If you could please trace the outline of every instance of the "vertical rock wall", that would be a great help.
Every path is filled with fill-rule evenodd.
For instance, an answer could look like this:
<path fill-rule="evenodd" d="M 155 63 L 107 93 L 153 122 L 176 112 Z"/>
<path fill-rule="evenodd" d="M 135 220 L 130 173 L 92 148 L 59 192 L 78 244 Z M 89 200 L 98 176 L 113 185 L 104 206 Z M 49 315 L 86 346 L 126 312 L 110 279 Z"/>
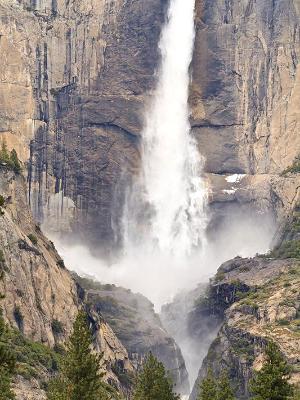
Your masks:
<path fill-rule="evenodd" d="M 279 1 L 263 0 L 220 0 L 214 1 L 196 0 L 196 37 L 194 55 L 192 66 L 192 81 L 190 95 L 192 130 L 198 141 L 200 151 L 206 158 L 206 169 L 212 184 L 212 209 L 218 214 L 240 209 L 252 208 L 257 211 L 272 211 L 276 218 L 281 218 L 293 204 L 300 179 L 291 176 L 284 178 L 278 175 L 292 164 L 300 153 L 300 137 L 299 133 L 300 115 L 299 101 L 300 91 L 300 68 L 299 64 L 300 46 L 300 0 L 283 0 Z M 225 178 L 233 174 L 243 174 L 237 181 L 228 183 Z"/>

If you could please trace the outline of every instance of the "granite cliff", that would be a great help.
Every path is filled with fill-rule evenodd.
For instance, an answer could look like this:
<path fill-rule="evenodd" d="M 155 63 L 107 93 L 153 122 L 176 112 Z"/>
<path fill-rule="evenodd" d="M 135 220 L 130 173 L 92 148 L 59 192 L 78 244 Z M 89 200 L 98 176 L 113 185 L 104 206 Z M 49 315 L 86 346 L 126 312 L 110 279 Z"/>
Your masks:
<path fill-rule="evenodd" d="M 1 67 L 1 100 L 0 131 L 10 147 L 15 147 L 21 159 L 27 162 L 30 201 L 35 217 L 48 224 L 48 229 L 75 232 L 93 248 L 108 248 L 121 239 L 115 235 L 121 213 L 125 186 L 139 168 L 139 139 L 143 124 L 143 112 L 156 80 L 155 71 L 159 61 L 158 41 L 167 3 L 163 0 L 115 2 L 107 1 L 28 1 L 10 2 L 1 0 L 1 56 L 5 61 Z M 226 216 L 241 211 L 270 213 L 272 218 L 281 219 L 292 206 L 298 184 L 294 177 L 283 178 L 279 175 L 296 160 L 300 152 L 299 134 L 299 5 L 297 0 L 271 1 L 215 1 L 196 0 L 196 34 L 193 61 L 191 67 L 192 80 L 190 94 L 192 131 L 206 160 L 206 167 L 211 189 L 212 229 L 226 221 Z M 241 174 L 238 181 L 232 182 L 225 179 L 234 174 Z"/>
<path fill-rule="evenodd" d="M 83 290 L 73 279 L 55 249 L 54 245 L 44 236 L 39 227 L 34 221 L 29 210 L 26 197 L 26 182 L 22 176 L 13 172 L 1 164 L 0 173 L 0 190 L 2 202 L 0 216 L 0 268 L 4 273 L 4 280 L 1 284 L 1 292 L 6 296 L 1 303 L 4 316 L 10 327 L 16 331 L 14 345 L 19 345 L 17 361 L 19 365 L 15 391 L 18 399 L 41 399 L 45 398 L 41 383 L 48 380 L 50 372 L 43 363 L 45 352 L 46 358 L 50 356 L 46 349 L 51 348 L 59 352 L 59 347 L 67 338 L 71 331 L 73 322 L 80 307 L 85 307 L 83 300 Z M 126 350 L 102 315 L 91 307 L 86 307 L 94 333 L 95 341 L 95 349 L 104 353 L 104 362 L 103 367 L 106 372 L 105 379 L 121 390 L 128 390 L 125 384 L 120 381 L 114 366 L 118 365 L 121 373 L 131 375 L 135 369 L 130 361 Z M 24 359 L 25 355 L 31 351 L 30 343 L 41 343 L 40 347 L 33 347 L 33 354 Z M 44 353 L 41 351 L 44 344 Z"/>
<path fill-rule="evenodd" d="M 104 296 L 100 289 L 83 294 L 63 264 L 52 244 L 43 235 L 37 222 L 43 222 L 45 227 L 85 241 L 94 251 L 106 253 L 122 240 L 117 234 L 126 186 L 140 168 L 140 140 L 144 111 L 156 81 L 155 71 L 159 62 L 158 42 L 167 4 L 167 0 L 98 0 L 50 0 L 0 0 L 0 113 L 0 142 L 5 141 L 9 149 L 15 148 L 23 163 L 26 180 L 1 165 L 0 189 L 5 201 L 0 221 L 0 248 L 6 271 L 4 313 L 8 322 L 31 340 L 38 341 L 52 347 L 66 339 L 77 311 L 85 298 L 90 298 L 97 310 L 90 309 L 99 348 L 106 349 L 107 378 L 122 386 L 117 375 L 116 363 L 131 373 L 134 359 L 126 351 L 133 352 L 137 345 L 120 330 L 115 334 L 97 309 Z M 224 225 L 230 225 L 233 217 L 268 214 L 279 229 L 274 242 L 289 242 L 295 233 L 285 229 L 287 217 L 293 226 L 292 210 L 297 210 L 300 183 L 299 174 L 300 139 L 299 132 L 300 71 L 299 62 L 300 40 L 300 0 L 215 0 L 196 0 L 196 36 L 191 72 L 190 98 L 192 131 L 206 160 L 205 169 L 210 188 L 210 235 L 216 238 Z M 191 320 L 190 328 L 196 341 L 204 338 L 203 319 L 213 331 L 222 326 L 200 373 L 200 378 L 205 373 L 211 354 L 222 354 L 224 362 L 241 385 L 240 398 L 247 398 L 247 382 L 252 364 L 259 361 L 270 326 L 284 353 L 297 370 L 297 321 L 298 263 L 293 260 L 278 261 L 278 252 L 273 259 L 236 260 L 222 267 L 209 292 L 208 299 L 187 312 Z M 167 365 L 183 360 L 174 342 L 165 332 L 158 334 L 160 323 L 140 321 L 141 331 L 150 329 L 165 346 Z M 130 311 L 130 305 L 123 299 L 112 312 Z M 18 387 L 23 399 L 29 383 L 20 376 Z M 38 380 L 31 398 L 42 398 Z M 120 302 L 119 291 L 108 294 L 115 301 Z M 63 329 L 58 335 L 53 331 L 59 321 Z M 153 348 L 158 343 L 142 344 L 143 349 Z M 115 314 L 107 312 L 106 319 L 112 323 Z M 289 305 L 282 305 L 282 296 L 287 296 Z M 237 298 L 236 292 L 246 293 L 245 298 Z M 184 367 L 179 379 L 186 380 Z M 263 298 L 263 291 L 268 291 L 270 298 Z M 27 202 L 33 213 L 32 219 Z"/>

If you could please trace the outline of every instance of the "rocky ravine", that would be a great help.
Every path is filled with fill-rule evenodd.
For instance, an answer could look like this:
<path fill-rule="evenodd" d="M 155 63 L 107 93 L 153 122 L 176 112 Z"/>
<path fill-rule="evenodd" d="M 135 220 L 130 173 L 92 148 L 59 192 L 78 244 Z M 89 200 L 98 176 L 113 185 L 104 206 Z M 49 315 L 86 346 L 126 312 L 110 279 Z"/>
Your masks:
<path fill-rule="evenodd" d="M 212 344 L 201 368 L 190 399 L 195 400 L 197 396 L 199 384 L 206 375 L 208 368 L 212 368 L 217 376 L 223 368 L 227 369 L 236 389 L 237 399 L 249 399 L 249 380 L 252 375 L 252 368 L 258 368 L 262 365 L 264 348 L 268 340 L 272 340 L 277 343 L 281 351 L 293 367 L 292 382 L 300 384 L 300 333 L 299 329 L 300 297 L 300 268 L 299 259 L 292 259 L 278 260 L 270 258 L 257 257 L 253 259 L 237 258 L 222 265 L 207 292 L 207 296 L 200 298 L 198 304 L 193 312 L 193 321 L 197 318 L 201 321 L 201 315 L 207 316 L 207 310 L 223 321 L 217 337 Z"/>

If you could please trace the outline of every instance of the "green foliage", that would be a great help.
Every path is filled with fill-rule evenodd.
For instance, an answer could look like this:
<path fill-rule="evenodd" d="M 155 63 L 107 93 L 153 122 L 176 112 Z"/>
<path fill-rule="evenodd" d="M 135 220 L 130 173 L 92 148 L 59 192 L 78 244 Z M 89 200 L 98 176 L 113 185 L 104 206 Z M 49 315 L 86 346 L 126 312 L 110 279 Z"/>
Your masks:
<path fill-rule="evenodd" d="M 105 400 L 111 398 L 112 390 L 108 389 L 101 379 L 103 375 L 99 372 L 102 355 L 95 354 L 91 351 L 93 339 L 88 324 L 86 312 L 80 311 L 75 321 L 72 334 L 66 347 L 66 353 L 59 366 L 59 376 L 50 382 L 48 390 L 48 400 L 97 400 L 101 399 Z"/>
<path fill-rule="evenodd" d="M 8 345 L 7 338 L 7 332 L 8 330 L 3 318 L 2 314 L 2 310 L 0 310 L 0 400 L 11 400 L 15 398 L 14 394 L 11 389 L 11 382 L 12 378 L 15 373 L 16 369 L 15 357 Z M 2 274 L 0 279 L 4 279 Z"/>
<path fill-rule="evenodd" d="M 235 400 L 234 396 L 233 391 L 231 387 L 227 371 L 223 371 L 220 376 L 218 380 L 215 378 L 211 369 L 209 369 L 206 378 L 202 382 L 200 386 L 200 392 L 198 400 Z"/>
<path fill-rule="evenodd" d="M 144 365 L 143 369 L 137 378 L 136 386 L 134 391 L 133 400 L 179 400 L 179 396 L 173 392 L 173 386 L 171 381 L 166 372 L 163 364 L 157 360 L 155 356 L 150 353 L 147 358 Z"/>
<path fill-rule="evenodd" d="M 278 319 L 278 324 L 281 326 L 288 326 L 290 323 L 290 321 L 285 319 L 280 319 L 279 321 Z"/>
<path fill-rule="evenodd" d="M 43 372 L 44 371 L 52 373 L 57 371 L 57 366 L 60 358 L 59 354 L 41 343 L 34 342 L 29 340 L 19 331 L 10 329 L 7 334 L 7 339 L 9 346 L 15 354 L 17 363 L 17 373 L 27 378 L 35 377 L 36 378 L 42 378 Z"/>
<path fill-rule="evenodd" d="M 269 252 L 268 257 L 275 258 L 284 259 L 293 258 L 300 259 L 300 240 L 290 240 L 292 241 L 288 241 L 284 242 L 270 253 Z"/>
<path fill-rule="evenodd" d="M 37 245 L 38 241 L 37 237 L 33 234 L 29 234 L 28 237 L 33 244 L 36 245 Z"/>
<path fill-rule="evenodd" d="M 10 157 L 11 164 L 13 165 L 13 168 L 16 173 L 20 173 L 21 169 L 20 161 L 19 160 L 16 152 L 14 148 L 11 152 Z"/>
<path fill-rule="evenodd" d="M 12 170 L 17 174 L 21 172 L 22 168 L 16 152 L 14 148 L 10 153 L 8 150 L 5 141 L 3 141 L 2 144 L 0 152 L 0 163 L 8 168 Z"/>
<path fill-rule="evenodd" d="M 285 170 L 282 174 L 283 175 L 287 175 L 285 174 L 291 173 L 295 174 L 296 173 L 300 173 L 300 155 L 299 155 L 294 162 L 293 165 L 292 165 Z"/>
<path fill-rule="evenodd" d="M 234 396 L 230 383 L 227 371 L 223 371 L 218 382 L 218 391 L 217 400 L 234 400 Z"/>
<path fill-rule="evenodd" d="M 202 382 L 200 386 L 200 391 L 199 400 L 216 400 L 217 398 L 217 383 L 214 377 L 211 369 L 209 369 L 206 377 Z"/>
<path fill-rule="evenodd" d="M 266 360 L 264 365 L 260 371 L 254 373 L 254 377 L 251 382 L 250 387 L 253 395 L 252 400 L 283 400 L 287 399 L 291 396 L 293 396 L 293 387 L 289 382 L 291 372 L 291 368 L 281 354 L 276 344 L 270 342 L 266 349 Z"/>
<path fill-rule="evenodd" d="M 5 200 L 3 196 L 1 194 L 0 197 L 0 207 L 3 207 L 5 203 Z"/>

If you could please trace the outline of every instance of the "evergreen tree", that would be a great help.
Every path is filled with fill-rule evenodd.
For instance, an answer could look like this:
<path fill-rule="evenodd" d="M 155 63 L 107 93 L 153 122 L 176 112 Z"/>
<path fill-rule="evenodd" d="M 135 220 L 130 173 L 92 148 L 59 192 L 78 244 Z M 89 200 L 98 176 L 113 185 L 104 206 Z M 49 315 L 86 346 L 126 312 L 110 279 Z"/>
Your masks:
<path fill-rule="evenodd" d="M 218 382 L 218 387 L 216 400 L 234 400 L 234 396 L 233 391 L 231 387 L 227 371 L 223 371 Z"/>
<path fill-rule="evenodd" d="M 48 390 L 48 400 L 105 400 L 111 398 L 109 391 L 100 378 L 104 375 L 99 372 L 102 355 L 94 354 L 91 349 L 93 340 L 91 332 L 88 325 L 87 315 L 84 311 L 80 311 L 74 324 L 73 331 L 66 348 L 66 354 L 60 368 L 60 375 L 50 383 Z"/>
<path fill-rule="evenodd" d="M 2 314 L 2 310 L 0 308 L 0 400 L 11 400 L 15 399 L 15 396 L 11 389 L 11 381 L 16 369 L 16 366 L 14 354 L 10 350 L 6 340 L 7 332 L 7 327 L 4 321 Z M 3 278 L 3 272 L 0 273 L 0 280 L 4 279 Z M 0 294 L 0 299 L 2 299 L 4 295 Z"/>
<path fill-rule="evenodd" d="M 12 167 L 16 173 L 19 173 L 21 170 L 21 165 L 19 160 L 15 149 L 13 149 L 10 154 L 10 162 Z"/>
<path fill-rule="evenodd" d="M 281 354 L 277 345 L 272 342 L 266 347 L 266 360 L 264 365 L 261 370 L 255 373 L 250 385 L 251 391 L 253 395 L 253 400 L 285 400 L 293 396 L 293 386 L 288 382 L 290 378 L 291 368 Z"/>
<path fill-rule="evenodd" d="M 212 369 L 210 368 L 205 379 L 204 378 L 202 382 L 200 385 L 200 391 L 199 400 L 216 400 L 217 398 L 217 383 L 213 375 Z"/>
<path fill-rule="evenodd" d="M 0 154 L 0 161 L 6 163 L 10 164 L 10 157 L 5 140 L 2 141 L 2 142 Z"/>
<path fill-rule="evenodd" d="M 200 386 L 200 392 L 198 400 L 234 400 L 234 395 L 229 380 L 227 371 L 223 371 L 220 376 L 219 380 L 216 380 L 211 369 L 209 369 L 206 378 L 202 382 Z"/>
<path fill-rule="evenodd" d="M 143 369 L 140 374 L 139 374 L 134 392 L 133 400 L 179 400 L 180 397 L 173 392 L 173 386 L 170 379 L 167 375 L 163 364 L 160 362 L 150 353 L 145 362 Z"/>

